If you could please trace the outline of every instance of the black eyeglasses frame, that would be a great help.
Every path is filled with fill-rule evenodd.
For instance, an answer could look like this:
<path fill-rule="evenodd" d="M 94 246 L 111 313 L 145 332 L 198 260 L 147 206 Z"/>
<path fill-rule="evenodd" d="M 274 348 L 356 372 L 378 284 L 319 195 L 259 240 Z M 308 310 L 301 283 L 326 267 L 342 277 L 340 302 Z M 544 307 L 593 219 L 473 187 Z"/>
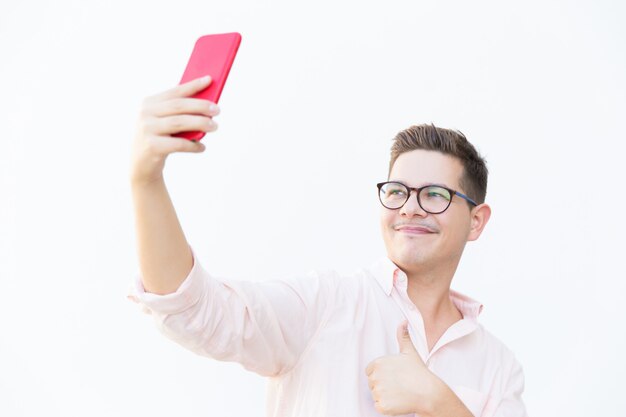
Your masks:
<path fill-rule="evenodd" d="M 384 207 L 390 210 L 397 210 L 402 208 L 406 203 L 409 199 L 412 191 L 416 191 L 416 198 L 420 207 L 426 212 L 430 214 L 440 214 L 446 211 L 449 207 L 452 201 L 452 196 L 457 195 L 465 200 L 474 206 L 478 205 L 475 201 L 466 195 L 457 191 L 441 185 L 437 184 L 429 184 L 418 188 L 410 187 L 403 183 L 398 181 L 385 181 L 377 184 L 379 200 Z M 430 187 L 438 187 L 444 189 L 450 193 L 451 197 L 449 201 L 447 206 L 442 210 L 438 212 L 432 212 L 425 209 L 422 205 L 419 197 L 422 190 Z M 381 189 L 385 184 L 399 184 L 403 186 L 410 191 L 407 194 L 407 198 L 403 204 L 396 208 L 390 208 L 386 206 L 383 202 L 381 198 Z"/>

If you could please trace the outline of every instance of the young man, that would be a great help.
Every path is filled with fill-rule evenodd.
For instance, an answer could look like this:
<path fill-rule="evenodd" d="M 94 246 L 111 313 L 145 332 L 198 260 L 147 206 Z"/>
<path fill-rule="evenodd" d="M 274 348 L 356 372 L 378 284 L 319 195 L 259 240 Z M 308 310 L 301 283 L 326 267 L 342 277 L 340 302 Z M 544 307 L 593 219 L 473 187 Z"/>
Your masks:
<path fill-rule="evenodd" d="M 522 369 L 510 351 L 476 322 L 481 304 L 449 289 L 466 242 L 477 239 L 490 218 L 490 207 L 484 203 L 487 180 L 486 164 L 461 133 L 426 125 L 414 126 L 398 134 L 394 141 L 388 180 L 378 185 L 381 208 L 381 228 L 387 251 L 386 259 L 349 277 L 331 273 L 313 274 L 301 279 L 264 282 L 221 281 L 206 272 L 187 243 L 164 184 L 162 172 L 167 155 L 174 152 L 203 152 L 205 145 L 169 136 L 179 131 L 212 131 L 217 127 L 211 118 L 220 112 L 215 105 L 188 97 L 207 86 L 210 80 L 196 80 L 145 100 L 134 145 L 131 180 L 135 209 L 141 277 L 137 279 L 133 298 L 151 312 L 163 333 L 193 351 L 220 360 L 239 362 L 247 369 L 269 378 L 268 416 L 373 416 L 384 415 L 453 416 L 525 416 Z"/>

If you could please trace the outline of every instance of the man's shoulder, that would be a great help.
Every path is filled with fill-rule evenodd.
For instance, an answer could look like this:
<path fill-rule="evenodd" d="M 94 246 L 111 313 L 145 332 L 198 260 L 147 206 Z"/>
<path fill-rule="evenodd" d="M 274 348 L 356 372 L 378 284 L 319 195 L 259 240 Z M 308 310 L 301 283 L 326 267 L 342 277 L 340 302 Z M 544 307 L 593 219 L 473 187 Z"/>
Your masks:
<path fill-rule="evenodd" d="M 476 325 L 476 329 L 472 333 L 474 337 L 474 343 L 478 344 L 480 348 L 485 354 L 499 356 L 505 358 L 514 358 L 514 354 L 511 350 L 502 340 L 484 326 L 480 319 L 483 309 L 482 303 L 473 298 L 455 290 L 450 289 L 451 298 L 455 305 L 462 313 L 464 318 L 468 321 Z"/>
<path fill-rule="evenodd" d="M 481 348 L 485 354 L 485 355 L 493 357 L 498 357 L 505 361 L 516 361 L 515 355 L 506 343 L 485 327 L 483 323 L 478 323 L 478 325 L 475 334 L 480 340 Z"/>

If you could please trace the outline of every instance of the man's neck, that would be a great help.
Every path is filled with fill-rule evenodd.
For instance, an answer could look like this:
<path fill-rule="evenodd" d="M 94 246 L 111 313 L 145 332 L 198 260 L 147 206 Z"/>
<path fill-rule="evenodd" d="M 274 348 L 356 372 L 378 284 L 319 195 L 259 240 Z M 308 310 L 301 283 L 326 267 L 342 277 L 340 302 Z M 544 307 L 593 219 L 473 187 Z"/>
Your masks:
<path fill-rule="evenodd" d="M 407 287 L 408 296 L 420 311 L 422 315 L 426 315 L 432 317 L 436 317 L 450 309 L 453 304 L 450 299 L 450 289 L 451 277 L 437 277 L 420 275 L 408 274 L 408 289 Z"/>
<path fill-rule="evenodd" d="M 408 280 L 407 294 L 409 298 L 415 305 L 420 312 L 423 319 L 428 343 L 429 350 L 431 350 L 437 341 L 446 330 L 453 324 L 463 318 L 462 314 L 455 306 L 450 297 L 450 284 L 456 268 L 453 270 L 442 270 L 426 272 L 414 272 L 407 274 Z"/>

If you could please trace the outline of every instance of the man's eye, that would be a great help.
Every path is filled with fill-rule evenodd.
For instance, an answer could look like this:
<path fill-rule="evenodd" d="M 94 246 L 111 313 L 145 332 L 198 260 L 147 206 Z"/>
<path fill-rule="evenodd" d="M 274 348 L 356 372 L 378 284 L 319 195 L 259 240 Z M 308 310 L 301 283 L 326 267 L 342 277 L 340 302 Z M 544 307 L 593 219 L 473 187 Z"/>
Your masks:
<path fill-rule="evenodd" d="M 406 193 L 402 190 L 398 189 L 393 189 L 395 190 L 388 190 L 387 195 L 392 196 L 404 196 L 405 194 Z"/>
<path fill-rule="evenodd" d="M 429 188 L 431 189 L 427 189 L 426 196 L 427 198 L 432 199 L 439 199 L 450 200 L 450 196 L 448 192 L 445 190 L 437 188 Z"/>

